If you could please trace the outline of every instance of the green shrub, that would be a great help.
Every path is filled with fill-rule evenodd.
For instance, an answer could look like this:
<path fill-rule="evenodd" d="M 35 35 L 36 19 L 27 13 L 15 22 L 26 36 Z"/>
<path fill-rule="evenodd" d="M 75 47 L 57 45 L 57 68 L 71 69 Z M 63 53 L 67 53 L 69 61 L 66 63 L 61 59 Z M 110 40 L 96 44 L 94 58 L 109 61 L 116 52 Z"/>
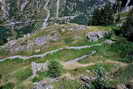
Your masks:
<path fill-rule="evenodd" d="M 124 62 L 129 63 L 133 62 L 133 57 L 132 56 L 128 56 L 124 58 L 122 58 L 118 61 L 120 61 Z"/>
<path fill-rule="evenodd" d="M 55 77 L 53 78 L 58 77 L 62 74 L 63 70 L 63 66 L 56 60 L 51 60 L 49 61 L 48 70 L 48 76 L 51 77 Z"/>
<path fill-rule="evenodd" d="M 39 76 L 37 76 L 33 78 L 32 81 L 33 82 L 40 82 L 38 81 L 43 80 L 43 78 Z"/>
<path fill-rule="evenodd" d="M 32 70 L 27 68 L 27 69 L 22 70 L 17 72 L 16 74 L 16 78 L 21 81 L 26 79 L 32 75 Z"/>

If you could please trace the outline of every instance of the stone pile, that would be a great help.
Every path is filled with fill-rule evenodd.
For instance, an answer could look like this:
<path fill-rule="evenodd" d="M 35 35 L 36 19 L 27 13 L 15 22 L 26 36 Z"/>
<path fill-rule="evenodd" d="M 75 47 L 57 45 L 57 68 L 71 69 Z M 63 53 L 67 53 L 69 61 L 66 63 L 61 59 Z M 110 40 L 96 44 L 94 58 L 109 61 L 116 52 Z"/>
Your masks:
<path fill-rule="evenodd" d="M 43 80 L 35 84 L 35 87 L 32 89 L 53 89 L 53 86 L 48 83 L 48 81 Z"/>

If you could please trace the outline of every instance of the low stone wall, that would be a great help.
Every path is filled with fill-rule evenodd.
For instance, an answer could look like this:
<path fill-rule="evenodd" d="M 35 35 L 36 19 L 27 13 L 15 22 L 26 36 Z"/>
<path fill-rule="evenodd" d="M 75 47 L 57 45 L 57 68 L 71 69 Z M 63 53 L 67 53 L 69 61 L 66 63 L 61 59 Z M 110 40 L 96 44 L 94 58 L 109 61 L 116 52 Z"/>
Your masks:
<path fill-rule="evenodd" d="M 69 50 L 79 50 L 87 48 L 91 48 L 96 46 L 100 46 L 103 44 L 98 43 L 100 44 L 97 44 L 90 46 L 87 45 L 83 46 L 70 47 L 66 47 L 57 49 L 50 51 L 47 52 L 42 54 L 30 56 L 20 56 L 22 55 L 11 56 L 0 60 L 0 62 L 2 62 L 9 59 L 12 60 L 18 58 L 25 60 L 35 58 L 42 58 L 50 54 L 52 54 L 66 49 Z"/>

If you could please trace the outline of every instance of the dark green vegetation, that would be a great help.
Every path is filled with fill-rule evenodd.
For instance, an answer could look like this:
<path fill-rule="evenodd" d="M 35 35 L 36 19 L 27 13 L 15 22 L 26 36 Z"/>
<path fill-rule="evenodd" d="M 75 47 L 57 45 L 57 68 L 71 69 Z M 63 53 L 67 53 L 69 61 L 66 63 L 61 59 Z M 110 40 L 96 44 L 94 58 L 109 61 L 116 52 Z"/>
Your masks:
<path fill-rule="evenodd" d="M 63 71 L 63 66 L 58 62 L 60 61 L 55 60 L 51 60 L 49 61 L 48 70 L 48 76 L 51 77 L 55 78 L 61 76 L 61 75 Z"/>
<path fill-rule="evenodd" d="M 114 24 L 114 13 L 115 15 L 113 7 L 111 4 L 106 4 L 104 7 L 95 9 L 93 13 L 91 24 L 92 25 L 110 25 Z"/>
<path fill-rule="evenodd" d="M 130 81 L 133 77 L 133 71 L 132 67 L 133 69 L 133 64 L 130 64 L 124 68 L 120 68 L 118 72 L 116 72 L 115 77 L 119 78 L 117 79 L 121 81 L 118 82 L 122 83 L 126 83 Z"/>
<path fill-rule="evenodd" d="M 13 89 L 14 88 L 14 84 L 12 83 L 9 83 L 5 84 L 5 85 L 0 87 L 0 89 Z"/>
<path fill-rule="evenodd" d="M 9 29 L 4 28 L 6 27 L 1 27 L 0 25 L 0 45 L 1 45 L 7 42 L 7 39 L 10 35 L 10 33 Z"/>
<path fill-rule="evenodd" d="M 126 38 L 127 37 L 128 40 L 133 41 L 133 9 L 131 9 L 131 11 L 129 13 L 126 21 L 121 28 L 122 30 L 123 28 L 123 34 Z"/>

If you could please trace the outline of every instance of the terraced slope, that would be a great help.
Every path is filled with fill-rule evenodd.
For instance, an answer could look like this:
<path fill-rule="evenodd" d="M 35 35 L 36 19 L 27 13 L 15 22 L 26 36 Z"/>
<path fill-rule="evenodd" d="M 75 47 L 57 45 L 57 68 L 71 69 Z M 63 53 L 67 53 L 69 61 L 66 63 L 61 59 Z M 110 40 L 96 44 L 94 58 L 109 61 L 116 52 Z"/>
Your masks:
<path fill-rule="evenodd" d="M 117 85 L 118 83 L 123 81 L 119 76 L 120 70 L 118 69 L 127 68 L 128 68 L 129 63 L 125 62 L 121 54 L 127 54 L 127 49 L 131 49 L 133 45 L 132 44 L 132 43 L 127 41 L 123 38 L 117 37 L 114 33 L 109 37 L 100 39 L 96 41 L 92 42 L 87 38 L 87 34 L 90 32 L 94 32 L 113 31 L 112 26 L 103 27 L 101 26 L 91 26 L 89 27 L 81 25 L 73 24 L 65 24 L 63 25 L 54 25 L 47 28 L 39 31 L 34 34 L 28 35 L 23 38 L 21 38 L 17 40 L 12 41 L 1 47 L 1 50 L 0 55 L 5 57 L 1 59 L 0 66 L 0 75 L 2 75 L 2 81 L 1 85 L 6 86 L 7 83 L 11 83 L 13 85 L 14 89 L 31 89 L 35 86 L 34 83 L 43 80 L 45 80 L 56 89 L 59 89 L 62 85 L 66 87 L 66 89 L 76 89 L 72 87 L 78 87 L 79 83 L 81 84 L 81 81 L 79 80 L 81 76 L 91 76 L 95 74 L 92 72 L 96 67 L 96 65 L 101 65 L 106 70 L 110 77 L 111 75 L 117 72 L 119 73 L 116 76 L 111 78 L 112 80 L 112 87 Z M 47 77 L 47 71 L 41 72 L 43 71 L 41 71 L 37 73 L 37 77 L 33 78 L 33 73 L 32 62 L 38 63 L 38 64 L 47 62 L 50 60 L 54 60 L 54 59 L 58 60 L 64 67 L 63 67 L 65 71 L 64 71 L 63 75 L 59 77 L 59 81 L 55 82 L 52 78 Z M 127 75 L 126 80 L 128 81 L 132 79 L 132 73 L 131 75 L 124 74 L 121 76 L 125 76 Z M 63 82 L 65 77 L 67 79 L 64 81 L 71 81 L 72 85 L 67 82 Z M 2 59 L 7 59 L 3 61 L 2 60 Z M 52 82 L 51 83 L 51 79 L 54 81 Z M 123 51 L 123 47 L 124 49 L 126 51 Z M 124 45 L 122 45 L 123 43 L 124 41 Z M 30 49 L 27 47 L 31 47 Z M 15 50 L 18 49 L 19 47 L 19 50 Z M 117 80 L 115 79 L 118 78 Z"/>

